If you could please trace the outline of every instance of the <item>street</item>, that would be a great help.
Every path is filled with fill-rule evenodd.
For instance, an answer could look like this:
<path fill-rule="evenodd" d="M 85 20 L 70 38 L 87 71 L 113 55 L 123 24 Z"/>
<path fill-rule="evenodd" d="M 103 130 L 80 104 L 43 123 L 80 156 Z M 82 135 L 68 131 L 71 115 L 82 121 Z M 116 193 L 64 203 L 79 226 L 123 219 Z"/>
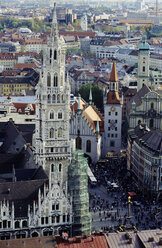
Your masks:
<path fill-rule="evenodd" d="M 132 230 L 139 230 L 161 228 L 162 224 L 161 217 L 162 212 L 160 203 L 156 203 L 155 201 L 149 201 L 145 198 L 140 201 L 138 196 L 132 196 L 128 207 L 128 192 L 137 190 L 132 182 L 132 181 L 127 179 L 126 184 L 125 182 L 123 174 L 125 171 L 123 164 L 119 167 L 120 161 L 114 161 L 109 163 L 114 166 L 108 166 L 108 164 L 97 164 L 95 167 L 91 168 L 99 183 L 95 186 L 89 185 L 90 203 L 90 209 L 92 216 L 92 231 L 117 231 L 115 230 L 123 231 L 130 226 Z M 106 181 L 111 182 L 116 182 L 112 184 L 119 186 L 114 188 L 109 185 L 107 185 Z"/>

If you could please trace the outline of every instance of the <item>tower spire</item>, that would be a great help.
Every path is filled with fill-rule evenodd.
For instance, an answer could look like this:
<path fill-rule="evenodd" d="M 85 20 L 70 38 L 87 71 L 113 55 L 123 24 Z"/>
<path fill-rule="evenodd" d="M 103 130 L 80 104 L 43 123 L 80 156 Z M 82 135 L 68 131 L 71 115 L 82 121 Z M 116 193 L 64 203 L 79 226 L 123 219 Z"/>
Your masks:
<path fill-rule="evenodd" d="M 92 90 L 90 86 L 89 99 L 89 105 L 93 104 L 92 103 Z"/>
<path fill-rule="evenodd" d="M 57 19 L 56 8 L 56 4 L 54 1 L 53 19 L 52 20 L 51 35 L 53 37 L 57 37 L 58 35 L 58 24 Z"/>
<path fill-rule="evenodd" d="M 110 78 L 110 80 L 108 81 L 113 82 L 118 82 L 119 81 L 116 67 L 116 63 L 114 60 L 111 73 Z"/>

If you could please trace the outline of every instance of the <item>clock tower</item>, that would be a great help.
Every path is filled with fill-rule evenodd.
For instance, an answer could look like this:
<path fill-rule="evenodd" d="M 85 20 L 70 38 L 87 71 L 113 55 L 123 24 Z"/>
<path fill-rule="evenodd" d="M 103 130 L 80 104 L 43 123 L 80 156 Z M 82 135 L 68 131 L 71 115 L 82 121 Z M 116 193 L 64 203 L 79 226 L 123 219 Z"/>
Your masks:
<path fill-rule="evenodd" d="M 119 81 L 116 68 L 116 63 L 114 62 L 113 64 L 109 82 L 109 91 L 106 98 L 104 106 L 104 155 L 103 153 L 104 157 L 108 152 L 112 152 L 112 151 L 116 152 L 120 155 L 121 143 L 121 134 L 122 114 L 122 106 L 118 90 L 118 85 Z"/>

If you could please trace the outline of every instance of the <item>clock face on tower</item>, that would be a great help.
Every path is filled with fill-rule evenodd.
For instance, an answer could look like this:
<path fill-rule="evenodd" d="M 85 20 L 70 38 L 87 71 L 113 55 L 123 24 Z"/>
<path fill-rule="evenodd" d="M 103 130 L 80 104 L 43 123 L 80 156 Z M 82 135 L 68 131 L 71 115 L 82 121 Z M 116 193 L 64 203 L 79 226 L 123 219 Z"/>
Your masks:
<path fill-rule="evenodd" d="M 116 110 L 114 106 L 112 106 L 111 109 L 112 113 L 113 112 Z"/>

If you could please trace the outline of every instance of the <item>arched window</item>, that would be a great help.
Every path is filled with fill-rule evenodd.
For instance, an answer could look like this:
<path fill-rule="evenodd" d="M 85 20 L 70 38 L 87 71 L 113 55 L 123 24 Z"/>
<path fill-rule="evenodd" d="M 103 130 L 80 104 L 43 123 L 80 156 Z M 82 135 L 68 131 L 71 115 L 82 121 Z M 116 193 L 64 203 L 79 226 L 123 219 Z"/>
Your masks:
<path fill-rule="evenodd" d="M 22 223 L 22 227 L 27 227 L 27 221 L 23 221 Z"/>
<path fill-rule="evenodd" d="M 54 119 L 54 112 L 52 110 L 50 113 L 50 119 Z"/>
<path fill-rule="evenodd" d="M 154 119 L 150 119 L 150 126 L 149 124 L 150 128 L 153 128 L 154 124 Z"/>
<path fill-rule="evenodd" d="M 154 103 L 151 103 L 151 109 L 155 108 L 154 107 Z"/>
<path fill-rule="evenodd" d="M 50 87 L 51 85 L 51 76 L 49 72 L 47 75 L 47 86 Z"/>
<path fill-rule="evenodd" d="M 61 73 L 60 84 L 62 87 L 63 85 L 63 73 Z"/>
<path fill-rule="evenodd" d="M 56 87 L 58 86 L 58 76 L 56 72 L 54 75 L 54 79 L 53 86 Z"/>
<path fill-rule="evenodd" d="M 52 127 L 50 130 L 50 138 L 54 138 L 54 129 Z"/>
<path fill-rule="evenodd" d="M 15 228 L 20 228 L 20 223 L 21 222 L 17 221 L 15 223 Z"/>
<path fill-rule="evenodd" d="M 51 164 L 51 172 L 54 172 L 54 164 Z"/>
<path fill-rule="evenodd" d="M 62 103 L 66 102 L 65 101 L 65 97 L 63 93 L 62 98 Z"/>
<path fill-rule="evenodd" d="M 52 49 L 50 49 L 50 65 L 51 63 L 52 53 Z"/>
<path fill-rule="evenodd" d="M 89 140 L 87 140 L 86 145 L 86 152 L 91 152 L 91 141 Z"/>
<path fill-rule="evenodd" d="M 57 103 L 60 103 L 60 95 L 58 93 L 57 98 Z"/>
<path fill-rule="evenodd" d="M 62 164 L 59 164 L 59 172 L 63 171 L 62 170 Z"/>
<path fill-rule="evenodd" d="M 62 128 L 59 128 L 58 131 L 58 138 L 61 138 L 62 136 Z"/>
<path fill-rule="evenodd" d="M 52 96 L 48 95 L 48 103 L 51 103 L 51 97 Z"/>
<path fill-rule="evenodd" d="M 77 137 L 76 140 L 76 149 L 82 149 L 82 139 L 79 137 Z"/>
<path fill-rule="evenodd" d="M 57 60 L 57 52 L 58 51 L 54 50 L 54 60 Z"/>
<path fill-rule="evenodd" d="M 58 112 L 58 119 L 62 119 L 62 112 Z"/>
<path fill-rule="evenodd" d="M 55 103 L 56 101 L 56 96 L 54 94 L 52 97 L 52 103 Z"/>

